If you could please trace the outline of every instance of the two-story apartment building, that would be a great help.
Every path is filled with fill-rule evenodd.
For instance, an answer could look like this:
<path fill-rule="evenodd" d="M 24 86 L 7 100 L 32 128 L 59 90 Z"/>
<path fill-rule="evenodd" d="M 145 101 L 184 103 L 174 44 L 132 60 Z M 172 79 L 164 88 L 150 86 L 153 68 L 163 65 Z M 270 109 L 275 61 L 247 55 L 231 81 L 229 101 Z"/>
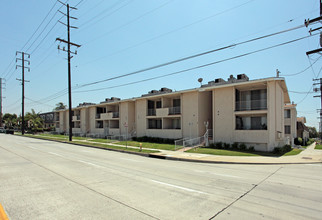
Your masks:
<path fill-rule="evenodd" d="M 239 143 L 244 143 L 250 146 L 254 146 L 257 150 L 270 151 L 277 146 L 281 146 L 287 143 L 289 134 L 285 134 L 287 124 L 294 125 L 292 118 L 285 120 L 284 114 L 285 104 L 289 104 L 290 100 L 284 78 L 275 77 L 255 80 L 249 80 L 246 75 L 240 74 L 236 78 L 232 76 L 226 81 L 222 79 L 217 79 L 197 88 L 174 92 L 169 89 L 153 90 L 139 97 L 122 100 L 115 98 L 107 99 L 99 104 L 83 105 L 73 109 L 73 133 L 92 134 L 98 134 L 102 136 L 133 134 L 140 136 L 145 136 L 178 139 L 199 137 L 204 135 L 206 131 L 206 122 L 214 142 Z M 68 132 L 68 111 L 59 111 L 59 122 L 55 123 L 58 132 Z"/>

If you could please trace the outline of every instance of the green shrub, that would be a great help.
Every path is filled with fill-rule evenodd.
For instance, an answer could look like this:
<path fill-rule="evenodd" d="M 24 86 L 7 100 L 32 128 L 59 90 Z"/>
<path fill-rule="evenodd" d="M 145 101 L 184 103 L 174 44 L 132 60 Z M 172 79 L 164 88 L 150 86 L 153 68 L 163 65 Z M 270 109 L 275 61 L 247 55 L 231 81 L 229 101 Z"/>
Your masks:
<path fill-rule="evenodd" d="M 142 137 L 133 137 L 132 139 L 133 141 L 142 142 L 148 142 L 164 144 L 174 144 L 174 141 L 176 140 L 172 139 L 165 138 L 153 137 L 144 136 Z"/>
<path fill-rule="evenodd" d="M 217 142 L 215 146 L 216 146 L 217 149 L 222 149 L 223 147 L 223 143 L 221 142 Z"/>
<path fill-rule="evenodd" d="M 255 151 L 255 147 L 254 146 L 250 146 L 247 150 L 251 152 Z"/>
<path fill-rule="evenodd" d="M 239 150 L 244 151 L 247 149 L 247 146 L 243 143 L 239 145 Z"/>
<path fill-rule="evenodd" d="M 235 141 L 232 145 L 233 150 L 234 149 L 238 149 L 239 144 L 236 142 Z"/>
<path fill-rule="evenodd" d="M 302 138 L 299 137 L 294 139 L 294 144 L 298 145 L 302 145 L 303 141 Z"/>
<path fill-rule="evenodd" d="M 286 153 L 292 150 L 292 149 L 291 145 L 285 145 L 282 147 L 275 147 L 273 151 L 274 154 L 281 154 L 281 155 Z"/>
<path fill-rule="evenodd" d="M 230 144 L 228 143 L 224 143 L 224 149 L 229 149 L 230 148 Z"/>

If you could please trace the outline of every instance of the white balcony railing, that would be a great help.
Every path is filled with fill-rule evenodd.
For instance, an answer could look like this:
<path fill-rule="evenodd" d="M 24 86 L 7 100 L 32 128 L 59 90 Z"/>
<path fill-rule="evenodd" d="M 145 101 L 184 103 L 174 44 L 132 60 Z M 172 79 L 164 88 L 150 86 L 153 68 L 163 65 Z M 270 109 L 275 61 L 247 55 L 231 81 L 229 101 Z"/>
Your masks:
<path fill-rule="evenodd" d="M 267 108 L 267 100 L 265 99 L 261 99 L 263 100 L 258 100 L 240 101 L 236 101 L 236 111 L 241 111 L 258 110 L 266 110 Z"/>

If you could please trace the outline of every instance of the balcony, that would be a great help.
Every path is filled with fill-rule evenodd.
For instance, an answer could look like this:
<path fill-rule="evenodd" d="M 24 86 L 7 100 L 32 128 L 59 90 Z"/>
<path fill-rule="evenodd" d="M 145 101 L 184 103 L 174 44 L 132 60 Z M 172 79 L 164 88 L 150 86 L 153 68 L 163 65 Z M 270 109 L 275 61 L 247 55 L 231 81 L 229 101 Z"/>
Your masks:
<path fill-rule="evenodd" d="M 240 101 L 236 101 L 236 108 L 235 106 L 236 111 L 245 111 L 262 110 L 267 110 L 267 100 L 265 99 L 261 99 L 263 100 L 258 100 Z"/>
<path fill-rule="evenodd" d="M 156 109 L 148 109 L 147 112 L 147 116 L 155 116 L 156 114 Z"/>
<path fill-rule="evenodd" d="M 99 117 L 100 119 L 105 120 L 109 120 L 115 118 L 119 118 L 119 112 L 110 112 L 108 113 L 101 113 Z"/>
<path fill-rule="evenodd" d="M 80 119 L 80 115 L 77 115 L 72 117 L 72 121 L 79 121 Z"/>
<path fill-rule="evenodd" d="M 169 109 L 169 115 L 174 115 L 181 114 L 181 107 L 171 107 L 167 108 Z"/>

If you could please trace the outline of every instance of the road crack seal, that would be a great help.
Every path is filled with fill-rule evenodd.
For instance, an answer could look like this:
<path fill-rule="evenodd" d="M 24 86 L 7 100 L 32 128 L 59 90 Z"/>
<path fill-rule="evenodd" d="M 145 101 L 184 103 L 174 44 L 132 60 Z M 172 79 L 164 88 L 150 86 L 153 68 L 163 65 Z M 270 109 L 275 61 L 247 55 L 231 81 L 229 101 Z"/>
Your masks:
<path fill-rule="evenodd" d="M 279 167 L 279 168 L 269 175 L 262 180 L 258 183 L 253 185 L 253 187 L 249 190 L 247 191 L 239 197 L 225 207 L 214 215 L 215 216 L 210 217 L 209 220 L 211 220 L 215 218 L 220 214 L 223 212 L 235 203 L 241 199 L 252 191 L 258 186 L 261 184 L 276 173 L 281 169 L 284 167 Z"/>

